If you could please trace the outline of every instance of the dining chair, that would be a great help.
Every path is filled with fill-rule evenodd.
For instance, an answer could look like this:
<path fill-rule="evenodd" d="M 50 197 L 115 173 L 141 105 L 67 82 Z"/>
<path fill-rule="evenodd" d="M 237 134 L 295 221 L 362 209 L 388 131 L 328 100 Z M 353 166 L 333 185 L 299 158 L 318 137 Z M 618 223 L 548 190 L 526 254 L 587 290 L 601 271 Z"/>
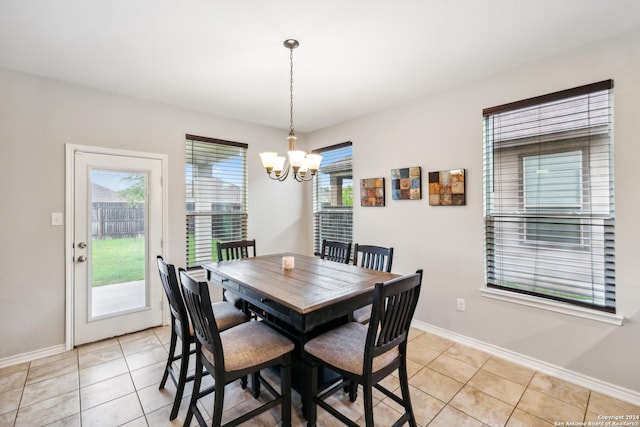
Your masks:
<path fill-rule="evenodd" d="M 179 274 L 187 309 L 192 319 L 196 341 L 196 364 L 194 385 L 189 408 L 184 424 L 188 427 L 194 415 L 201 426 L 206 425 L 203 415 L 197 404 L 202 397 L 214 392 L 212 426 L 218 427 L 222 426 L 225 386 L 229 383 L 249 374 L 269 391 L 273 398 L 260 406 L 224 424 L 224 426 L 236 426 L 276 406 L 281 404 L 281 422 L 283 426 L 291 426 L 291 353 L 294 348 L 293 342 L 278 333 L 263 322 L 247 322 L 222 332 L 218 329 L 214 311 L 211 308 L 209 291 L 207 282 L 198 282 L 183 269 L 179 269 Z M 280 367 L 280 393 L 260 375 L 260 371 L 269 367 Z M 216 382 L 205 390 L 200 390 L 204 367 Z"/>
<path fill-rule="evenodd" d="M 347 243 L 323 239 L 321 251 L 319 255 L 323 259 L 348 264 L 350 260 L 351 252 L 351 243 Z"/>
<path fill-rule="evenodd" d="M 360 245 L 355 242 L 354 247 L 353 265 L 385 272 L 391 272 L 394 251 L 393 247 L 385 247 L 370 245 Z M 353 320 L 362 323 L 368 323 L 371 313 L 371 305 L 369 305 L 353 311 Z"/>
<path fill-rule="evenodd" d="M 375 285 L 371 320 L 367 326 L 357 322 L 349 322 L 308 341 L 304 346 L 304 356 L 311 364 L 311 374 L 309 384 L 312 399 L 307 416 L 308 426 L 313 427 L 317 424 L 317 404 L 345 424 L 352 427 L 358 427 L 358 424 L 348 418 L 328 403 L 327 398 L 351 383 L 363 385 L 365 426 L 374 427 L 373 406 L 373 388 L 377 389 L 404 408 L 404 414 L 393 425 L 398 426 L 408 422 L 410 426 L 417 427 L 410 399 L 406 360 L 408 334 L 419 296 L 422 279 L 422 269 L 413 274 L 402 276 Z M 341 374 L 343 380 L 319 388 L 317 376 L 319 365 Z M 400 385 L 400 396 L 379 383 L 397 369 Z"/>
<path fill-rule="evenodd" d="M 222 242 L 218 241 L 216 245 L 217 251 L 218 261 L 222 261 L 233 260 L 256 256 L 256 243 L 255 238 L 251 240 L 243 240 Z M 225 289 L 223 292 L 223 300 L 228 301 L 247 314 L 249 314 L 246 305 L 246 303 L 240 296 L 233 292 Z"/>
<path fill-rule="evenodd" d="M 195 378 L 187 375 L 188 369 L 189 355 L 196 351 L 190 348 L 195 341 L 192 327 L 179 285 L 174 265 L 166 263 L 162 256 L 157 256 L 157 263 L 162 284 L 168 300 L 171 317 L 171 336 L 168 357 L 159 389 L 163 389 L 169 376 L 176 386 L 176 393 L 169 420 L 176 419 L 186 382 Z M 243 313 L 228 302 L 217 302 L 211 305 L 216 315 L 217 326 L 221 331 L 250 320 Z M 177 374 L 173 366 L 173 362 L 180 360 L 179 374 Z M 181 349 L 180 354 L 176 354 L 177 342 L 178 337 L 181 342 Z M 243 386 L 246 386 L 246 378 L 243 378 Z"/>

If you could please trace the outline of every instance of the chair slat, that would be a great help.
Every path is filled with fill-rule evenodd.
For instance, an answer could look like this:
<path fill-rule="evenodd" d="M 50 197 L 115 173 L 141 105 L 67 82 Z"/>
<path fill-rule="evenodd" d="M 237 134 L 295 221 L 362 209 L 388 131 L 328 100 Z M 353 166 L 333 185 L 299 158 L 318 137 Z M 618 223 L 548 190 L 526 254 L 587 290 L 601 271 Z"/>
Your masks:
<path fill-rule="evenodd" d="M 351 243 L 347 243 L 334 241 L 330 241 L 325 239 L 322 243 L 322 247 L 320 255 L 321 259 L 324 259 L 336 262 L 344 263 L 346 264 L 350 262 L 351 252 Z"/>

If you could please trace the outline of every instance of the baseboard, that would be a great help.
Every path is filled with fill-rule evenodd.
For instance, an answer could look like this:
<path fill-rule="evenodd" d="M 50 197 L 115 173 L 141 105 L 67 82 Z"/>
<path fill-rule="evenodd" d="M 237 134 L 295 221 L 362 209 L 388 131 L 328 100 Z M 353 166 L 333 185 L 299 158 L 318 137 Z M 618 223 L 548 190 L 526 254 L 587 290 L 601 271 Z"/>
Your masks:
<path fill-rule="evenodd" d="M 22 363 L 31 361 L 42 358 L 59 354 L 67 351 L 64 344 L 54 346 L 29 352 L 0 359 L 0 368 L 15 365 Z"/>
<path fill-rule="evenodd" d="M 622 387 L 591 377 L 524 355 L 456 333 L 447 330 L 427 323 L 413 320 L 412 326 L 419 329 L 491 354 L 509 361 L 558 378 L 577 385 L 597 392 L 635 405 L 640 407 L 640 392 Z"/>

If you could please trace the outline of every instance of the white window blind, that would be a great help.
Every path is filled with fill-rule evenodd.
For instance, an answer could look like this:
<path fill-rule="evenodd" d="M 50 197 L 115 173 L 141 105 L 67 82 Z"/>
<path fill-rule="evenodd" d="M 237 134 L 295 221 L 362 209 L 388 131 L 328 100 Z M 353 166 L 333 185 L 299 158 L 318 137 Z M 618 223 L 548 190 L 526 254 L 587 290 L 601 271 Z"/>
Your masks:
<path fill-rule="evenodd" d="M 314 180 L 313 194 L 314 202 L 314 249 L 316 253 L 320 252 L 323 239 L 352 243 L 353 201 L 352 142 L 346 142 L 314 151 L 323 155 L 321 166 Z"/>
<path fill-rule="evenodd" d="M 217 261 L 216 242 L 223 241 L 244 240 L 247 236 L 247 219 L 248 215 L 247 198 L 247 166 L 246 162 L 247 144 L 220 140 L 186 134 L 185 162 L 186 200 L 186 214 L 187 268 L 199 267 L 203 263 Z"/>
<path fill-rule="evenodd" d="M 612 95 L 613 82 L 609 80 L 484 110 L 485 251 L 487 287 L 525 294 L 609 312 L 615 313 L 615 233 Z"/>

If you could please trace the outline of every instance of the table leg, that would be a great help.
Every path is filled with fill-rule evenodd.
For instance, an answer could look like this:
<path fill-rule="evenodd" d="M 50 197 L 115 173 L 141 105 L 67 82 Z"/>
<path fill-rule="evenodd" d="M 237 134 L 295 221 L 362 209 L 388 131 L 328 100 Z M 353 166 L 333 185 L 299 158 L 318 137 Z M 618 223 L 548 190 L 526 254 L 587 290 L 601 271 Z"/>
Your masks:
<path fill-rule="evenodd" d="M 310 364 L 306 362 L 303 362 L 307 376 L 305 377 L 309 379 L 305 385 L 305 389 L 302 398 L 303 407 L 302 408 L 303 414 L 307 422 L 307 427 L 316 427 L 317 411 L 317 405 L 313 404 L 313 396 L 317 393 L 318 387 L 318 368 L 316 364 Z"/>

